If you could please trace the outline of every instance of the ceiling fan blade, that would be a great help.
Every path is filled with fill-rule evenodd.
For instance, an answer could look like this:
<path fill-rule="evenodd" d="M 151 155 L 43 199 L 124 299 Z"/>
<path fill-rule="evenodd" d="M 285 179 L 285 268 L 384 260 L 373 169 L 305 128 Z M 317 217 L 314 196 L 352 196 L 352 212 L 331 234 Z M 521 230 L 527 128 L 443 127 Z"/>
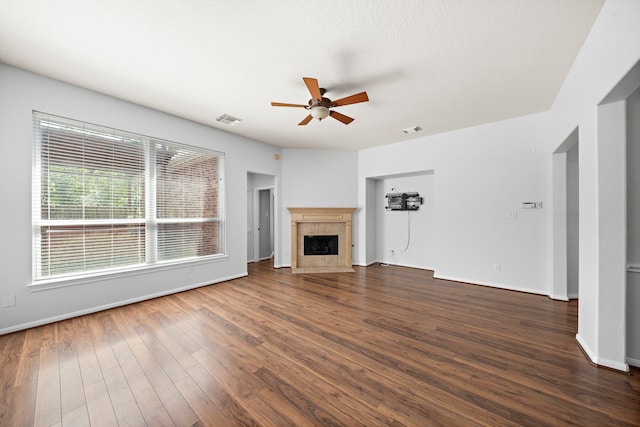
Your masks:
<path fill-rule="evenodd" d="M 298 124 L 299 126 L 303 125 L 307 125 L 313 118 L 310 114 Z"/>
<path fill-rule="evenodd" d="M 312 97 L 317 100 L 321 100 L 322 96 L 317 79 L 313 78 L 303 77 L 303 79 Z"/>
<path fill-rule="evenodd" d="M 295 107 L 308 108 L 308 105 L 298 104 L 285 103 L 275 102 L 271 102 L 272 107 L 273 106 L 288 107 Z"/>
<path fill-rule="evenodd" d="M 332 110 L 330 112 L 330 116 L 339 121 L 347 125 L 353 121 L 354 119 L 345 115 Z"/>
<path fill-rule="evenodd" d="M 365 91 L 360 93 L 356 94 L 343 98 L 333 101 L 331 107 L 348 105 L 357 103 L 369 101 L 368 95 Z"/>

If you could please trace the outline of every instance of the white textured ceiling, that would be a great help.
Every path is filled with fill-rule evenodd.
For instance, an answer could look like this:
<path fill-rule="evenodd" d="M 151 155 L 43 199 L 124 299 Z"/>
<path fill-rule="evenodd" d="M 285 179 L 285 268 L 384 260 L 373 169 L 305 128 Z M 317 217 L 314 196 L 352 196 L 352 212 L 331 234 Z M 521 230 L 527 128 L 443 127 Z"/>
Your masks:
<path fill-rule="evenodd" d="M 548 110 L 551 105 L 605 0 L 327 0 L 317 1 L 279 0 L 0 0 L 0 61 L 67 82 L 282 147 L 352 149 L 375 146 Z M 356 119 L 348 126 L 330 118 L 296 126 L 308 113 L 303 109 L 270 106 L 271 101 L 305 104 L 310 97 L 301 77 L 314 77 L 328 90 L 326 97 L 337 99 L 366 89 L 371 102 L 339 107 L 335 110 Z M 220 124 L 214 119 L 223 112 L 243 119 L 234 127 Z M 420 125 L 422 132 L 406 135 L 400 130 Z"/>

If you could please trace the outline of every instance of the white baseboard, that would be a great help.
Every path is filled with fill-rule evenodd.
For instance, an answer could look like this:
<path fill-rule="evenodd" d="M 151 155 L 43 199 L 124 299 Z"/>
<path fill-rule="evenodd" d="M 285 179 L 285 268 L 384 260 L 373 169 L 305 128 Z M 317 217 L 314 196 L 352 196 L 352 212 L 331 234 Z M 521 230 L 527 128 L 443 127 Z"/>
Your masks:
<path fill-rule="evenodd" d="M 566 296 L 560 295 L 549 295 L 550 298 L 554 300 L 562 301 L 566 301 L 565 302 L 570 300 L 570 298 Z"/>
<path fill-rule="evenodd" d="M 625 372 L 629 372 L 629 365 L 626 363 L 608 360 L 609 359 L 599 358 L 597 363 L 598 365 L 607 367 L 613 369 Z"/>
<path fill-rule="evenodd" d="M 629 365 L 625 363 L 614 361 L 607 359 L 598 357 L 593 351 L 586 343 L 579 333 L 576 336 L 576 340 L 583 351 L 587 356 L 591 362 L 598 366 L 601 366 L 625 372 L 629 372 Z"/>
<path fill-rule="evenodd" d="M 471 284 L 496 288 L 516 291 L 528 293 L 548 296 L 548 294 L 543 291 L 536 289 L 517 287 L 501 284 L 486 282 L 471 281 L 470 279 L 466 278 L 460 278 L 448 276 L 444 276 L 439 274 L 434 273 L 434 278 L 439 279 L 447 280 Z"/>
<path fill-rule="evenodd" d="M 392 263 L 391 265 L 399 266 L 404 267 L 416 269 L 431 271 L 434 271 L 434 268 L 429 266 L 422 266 L 409 264 L 401 263 Z"/>
<path fill-rule="evenodd" d="M 247 272 L 211 281 L 204 282 L 190 285 L 157 293 L 134 298 L 127 300 L 117 302 L 89 308 L 70 313 L 60 315 L 12 326 L 6 328 L 0 329 L 0 335 L 2 335 L 43 325 L 60 321 L 117 307 L 139 302 L 193 289 L 239 278 L 247 276 Z"/>
<path fill-rule="evenodd" d="M 367 267 L 376 264 L 397 266 L 423 270 L 433 271 L 434 269 L 433 267 L 416 265 L 403 263 L 391 263 L 384 261 L 380 260 L 376 260 L 371 262 L 367 264 L 358 264 L 358 265 Z"/>
<path fill-rule="evenodd" d="M 379 263 L 381 261 L 371 261 L 373 262 L 365 263 L 359 263 L 355 265 L 357 265 L 361 267 L 368 267 L 375 264 Z"/>
<path fill-rule="evenodd" d="M 630 366 L 639 367 L 640 369 L 640 359 L 638 359 L 627 357 L 626 360 L 627 364 L 632 365 Z"/>
<path fill-rule="evenodd" d="M 586 343 L 583 339 L 579 333 L 575 336 L 577 342 L 583 351 L 590 360 L 592 363 L 597 364 L 597 357 L 595 354 Z"/>

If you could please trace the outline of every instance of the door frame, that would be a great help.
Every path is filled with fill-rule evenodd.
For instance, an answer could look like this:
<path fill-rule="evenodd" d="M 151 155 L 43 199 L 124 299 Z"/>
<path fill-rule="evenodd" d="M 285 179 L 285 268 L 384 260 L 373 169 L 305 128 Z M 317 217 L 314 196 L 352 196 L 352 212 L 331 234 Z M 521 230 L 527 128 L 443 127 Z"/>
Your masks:
<path fill-rule="evenodd" d="M 254 262 L 256 262 L 271 258 L 275 255 L 275 231 L 274 229 L 276 225 L 274 216 L 275 212 L 274 200 L 275 188 L 274 186 L 270 186 L 266 187 L 258 187 L 254 188 L 254 201 L 253 206 L 254 210 L 253 215 L 253 230 L 255 231 L 253 234 Z M 273 243 L 269 257 L 260 258 L 260 251 L 259 253 L 260 243 L 259 223 L 260 217 L 260 196 L 260 191 L 264 191 L 269 189 L 270 210 L 269 208 L 271 221 L 270 234 L 270 239 Z"/>
<path fill-rule="evenodd" d="M 553 207 L 552 216 L 553 238 L 552 265 L 553 273 L 552 288 L 549 295 L 552 299 L 568 301 L 570 297 L 568 293 L 568 258 L 567 254 L 568 242 L 567 224 L 569 212 L 567 212 L 567 152 L 576 145 L 579 145 L 579 129 L 577 125 L 552 154 L 552 187 Z"/>

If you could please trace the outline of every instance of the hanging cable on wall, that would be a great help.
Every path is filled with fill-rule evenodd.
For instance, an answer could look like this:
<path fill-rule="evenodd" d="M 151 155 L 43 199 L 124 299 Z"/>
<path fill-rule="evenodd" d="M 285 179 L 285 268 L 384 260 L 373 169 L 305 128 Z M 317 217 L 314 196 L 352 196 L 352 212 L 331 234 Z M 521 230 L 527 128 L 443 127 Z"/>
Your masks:
<path fill-rule="evenodd" d="M 411 211 L 407 211 L 407 242 L 406 246 L 402 251 L 401 249 L 401 253 L 403 253 L 407 251 L 410 245 L 411 231 Z"/>

